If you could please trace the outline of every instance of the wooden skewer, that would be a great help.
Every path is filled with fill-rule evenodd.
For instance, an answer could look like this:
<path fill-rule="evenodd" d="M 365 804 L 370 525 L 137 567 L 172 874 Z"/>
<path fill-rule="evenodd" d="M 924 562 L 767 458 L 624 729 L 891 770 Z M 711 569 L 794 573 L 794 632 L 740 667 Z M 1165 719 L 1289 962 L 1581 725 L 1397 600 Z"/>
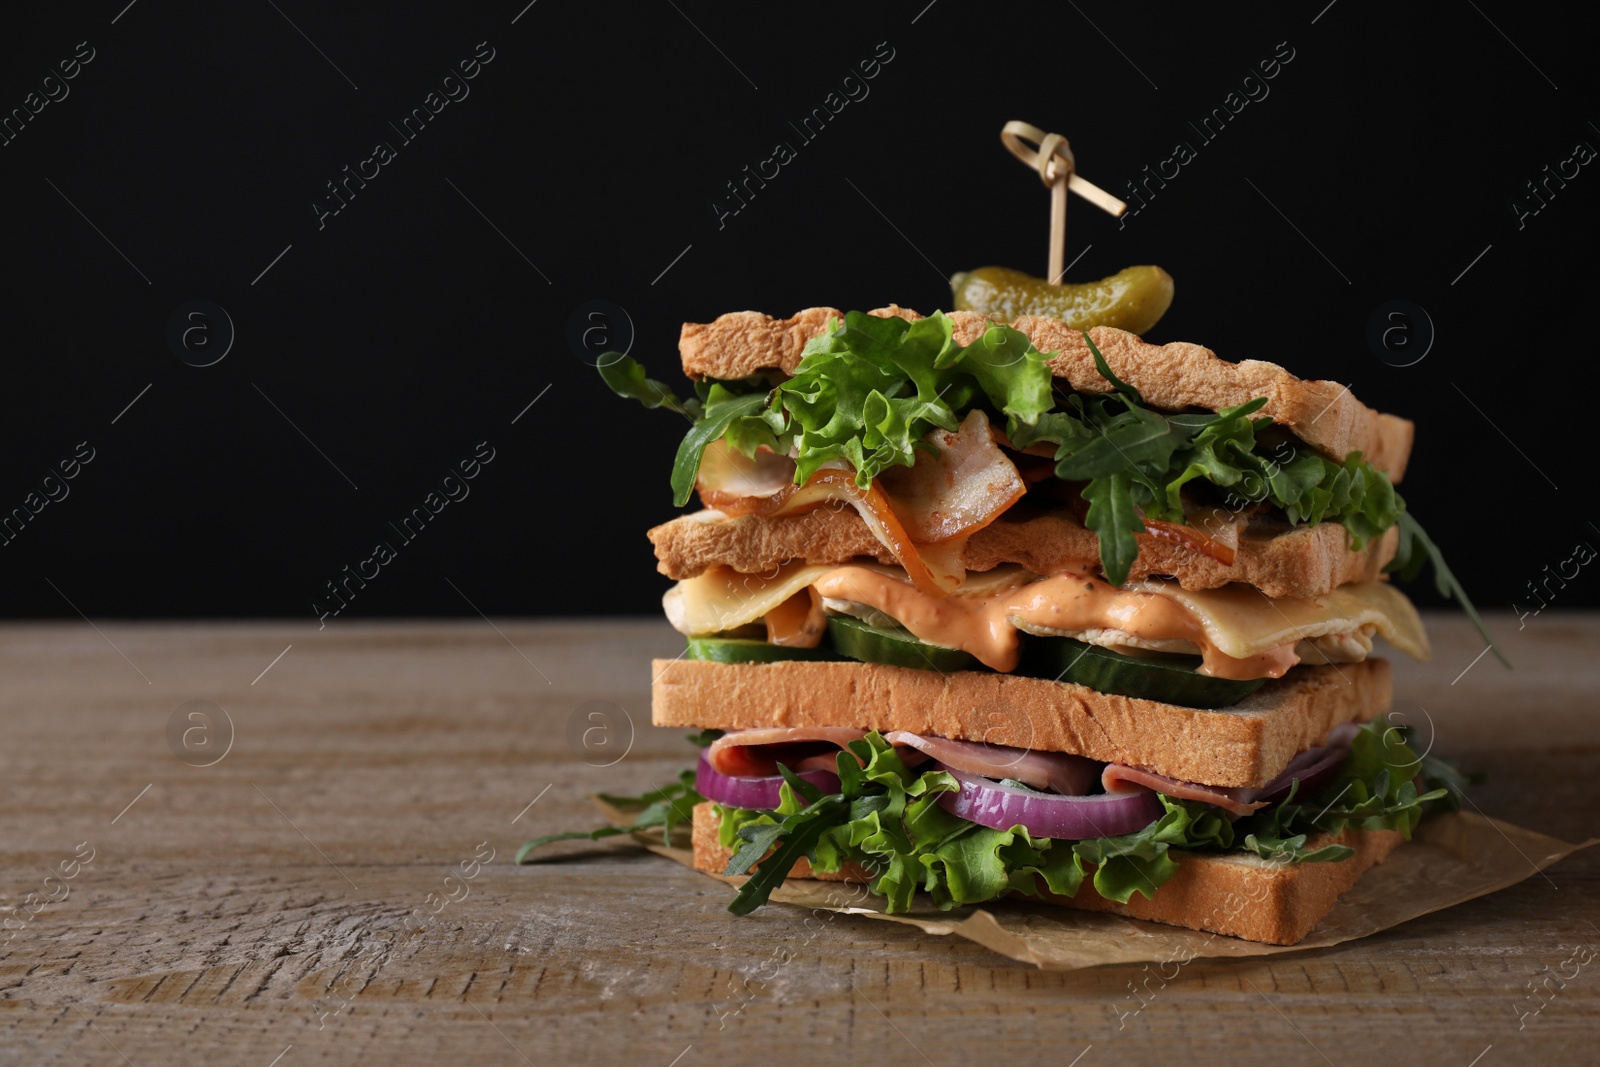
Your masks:
<path fill-rule="evenodd" d="M 1115 217 L 1122 215 L 1127 209 L 1126 203 L 1075 173 L 1075 158 L 1067 140 L 1059 134 L 1048 134 L 1026 122 L 1012 121 L 1006 124 L 1001 133 L 1002 142 L 1012 154 L 1038 172 L 1041 180 L 1051 191 L 1049 270 L 1048 278 L 1053 283 L 1059 283 L 1064 269 L 1064 242 L 1067 208 L 1067 194 L 1069 190 Z"/>

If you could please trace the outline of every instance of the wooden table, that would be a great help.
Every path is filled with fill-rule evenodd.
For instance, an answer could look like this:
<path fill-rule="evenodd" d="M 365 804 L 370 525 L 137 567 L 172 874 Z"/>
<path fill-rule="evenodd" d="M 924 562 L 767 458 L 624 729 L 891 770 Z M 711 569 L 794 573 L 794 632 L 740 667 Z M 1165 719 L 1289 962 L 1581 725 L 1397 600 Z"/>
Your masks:
<path fill-rule="evenodd" d="M 667 780 L 691 752 L 677 734 L 648 727 L 648 659 L 682 648 L 661 622 L 335 625 L 35 625 L 1 628 L 0 889 L 12 938 L 0 947 L 0 1062 L 124 1064 L 630 1063 L 662 1067 L 785 1062 L 1127 1064 L 1439 1064 L 1600 1063 L 1600 960 L 1588 963 L 1533 1014 L 1528 985 L 1600 946 L 1600 850 L 1585 852 L 1511 889 L 1359 942 L 1256 961 L 1192 962 L 1136 1016 L 1120 1020 L 1137 967 L 1045 973 L 972 944 L 884 922 L 842 915 L 808 941 L 793 910 L 773 906 L 741 920 L 726 913 L 727 887 L 623 844 L 572 846 L 570 860 L 517 868 L 510 857 L 526 836 L 595 824 L 590 790 L 633 791 Z M 1483 810 L 1574 841 L 1596 832 L 1600 805 L 1600 616 L 1497 618 L 1515 673 L 1485 657 L 1452 685 L 1477 652 L 1468 627 L 1454 614 L 1429 619 L 1438 648 L 1431 665 L 1398 664 L 1397 692 L 1428 710 L 1442 751 L 1494 772 L 1476 794 Z M 615 702 L 637 726 L 629 753 L 613 767 L 568 741 L 569 721 L 604 730 L 589 702 Z M 189 720 L 191 700 L 225 708 L 235 737 L 219 763 L 198 767 L 224 738 L 221 715 Z M 764 984 L 745 979 L 788 945 L 797 955 Z M 622 746 L 627 724 L 614 715 L 612 738 Z"/>

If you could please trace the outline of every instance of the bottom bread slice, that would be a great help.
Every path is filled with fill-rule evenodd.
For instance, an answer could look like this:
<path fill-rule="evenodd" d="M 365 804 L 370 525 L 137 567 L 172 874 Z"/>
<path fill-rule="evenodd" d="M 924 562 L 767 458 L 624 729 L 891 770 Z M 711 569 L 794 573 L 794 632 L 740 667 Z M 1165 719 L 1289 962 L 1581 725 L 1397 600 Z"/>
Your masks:
<path fill-rule="evenodd" d="M 1336 839 L 1323 834 L 1307 842 L 1309 847 L 1341 842 L 1356 851 L 1344 861 L 1294 864 L 1276 862 L 1241 853 L 1172 852 L 1180 864 L 1176 875 L 1158 888 L 1150 900 L 1137 893 L 1125 904 L 1100 896 L 1087 878 L 1075 898 L 1046 894 L 1042 899 L 1061 906 L 1105 912 L 1272 944 L 1291 945 L 1301 942 L 1369 868 L 1383 861 L 1403 839 L 1397 830 L 1348 830 Z M 718 843 L 718 817 L 710 801 L 697 805 L 693 812 L 693 857 L 696 870 L 721 875 L 732 853 Z M 871 873 L 852 863 L 833 873 L 815 872 L 803 858 L 791 870 L 789 877 L 852 882 L 870 882 Z"/>

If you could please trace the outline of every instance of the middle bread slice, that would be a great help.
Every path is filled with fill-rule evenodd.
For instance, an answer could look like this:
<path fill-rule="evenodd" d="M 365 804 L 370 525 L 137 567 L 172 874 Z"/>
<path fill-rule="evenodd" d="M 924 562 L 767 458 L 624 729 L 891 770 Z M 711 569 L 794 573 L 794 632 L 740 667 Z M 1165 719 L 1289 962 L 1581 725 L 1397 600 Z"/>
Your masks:
<path fill-rule="evenodd" d="M 1295 755 L 1322 741 L 1334 727 L 1387 714 L 1393 697 L 1388 661 L 1370 658 L 1360 663 L 1298 667 L 1226 709 L 1204 710 L 1101 692 L 1081 685 L 994 672 L 925 670 L 846 661 L 729 664 L 694 660 L 655 660 L 651 718 L 656 726 L 732 730 L 766 727 L 843 727 L 881 732 L 895 730 L 1022 749 L 1062 752 L 1143 769 L 1175 779 L 1221 787 L 1261 787 L 1279 775 Z"/>
<path fill-rule="evenodd" d="M 1212 589 L 1234 582 L 1250 584 L 1272 598 L 1321 596 L 1344 584 L 1378 580 L 1397 547 L 1398 531 L 1392 528 L 1360 550 L 1349 549 L 1347 531 L 1337 522 L 1292 528 L 1283 522 L 1252 521 L 1239 536 L 1234 562 L 1228 565 L 1147 533 L 1137 536 L 1140 548 L 1128 577 L 1135 582 L 1156 575 L 1173 576 L 1184 589 Z M 661 573 L 676 580 L 694 577 L 719 564 L 743 573 L 762 573 L 794 560 L 820 564 L 872 558 L 888 565 L 896 560 L 853 509 L 822 508 L 790 517 L 726 517 L 712 510 L 682 516 L 649 530 Z M 1099 539 L 1073 516 L 1059 512 L 1014 522 L 1002 519 L 976 532 L 966 544 L 962 560 L 969 570 L 985 571 L 1004 563 L 1017 563 L 1045 575 L 1065 570 L 1090 574 L 1099 571 Z"/>

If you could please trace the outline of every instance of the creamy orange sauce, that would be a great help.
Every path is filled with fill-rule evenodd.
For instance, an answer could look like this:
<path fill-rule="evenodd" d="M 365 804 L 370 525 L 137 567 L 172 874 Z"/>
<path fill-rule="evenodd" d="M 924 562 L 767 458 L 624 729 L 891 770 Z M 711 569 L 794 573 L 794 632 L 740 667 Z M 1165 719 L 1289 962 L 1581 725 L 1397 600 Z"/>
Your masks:
<path fill-rule="evenodd" d="M 763 617 L 769 643 L 785 647 L 814 648 L 819 645 L 826 628 L 826 615 L 821 602 L 821 597 L 813 587 L 805 589 L 786 600 Z"/>
<path fill-rule="evenodd" d="M 1291 644 L 1243 659 L 1228 656 L 1215 647 L 1196 618 L 1172 599 L 1156 594 L 1120 589 L 1091 577 L 1069 574 L 1044 578 L 1017 588 L 986 596 L 933 596 L 889 575 L 865 567 L 847 566 L 826 573 L 811 586 L 821 597 L 842 599 L 868 605 L 897 620 L 922 642 L 967 651 L 995 671 L 1014 671 L 1020 658 L 1021 632 L 1012 620 L 1060 631 L 1113 628 L 1147 640 L 1176 639 L 1191 641 L 1202 652 L 1201 674 L 1236 680 L 1279 677 L 1299 661 Z"/>

